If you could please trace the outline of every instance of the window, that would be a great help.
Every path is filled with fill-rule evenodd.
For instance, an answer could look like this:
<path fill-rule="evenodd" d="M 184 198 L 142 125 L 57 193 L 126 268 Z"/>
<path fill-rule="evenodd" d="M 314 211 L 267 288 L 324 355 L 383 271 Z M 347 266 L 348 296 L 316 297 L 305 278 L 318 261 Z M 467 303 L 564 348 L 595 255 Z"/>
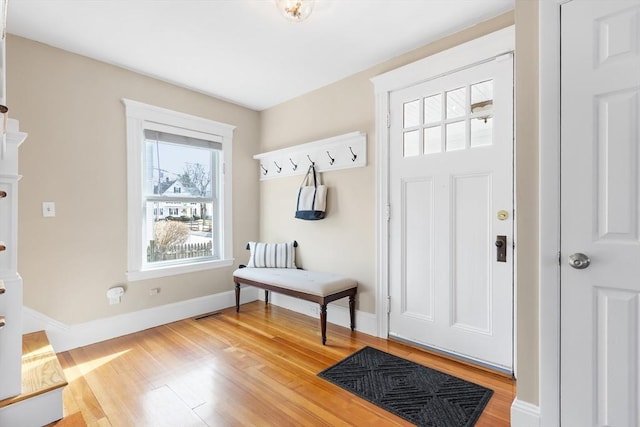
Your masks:
<path fill-rule="evenodd" d="M 127 123 L 128 191 L 128 280 L 134 281 L 232 265 L 231 210 L 231 150 L 233 126 L 124 99 Z"/>
<path fill-rule="evenodd" d="M 410 157 L 462 150 L 493 145 L 493 80 L 486 80 L 424 97 L 421 104 L 420 99 L 407 102 L 403 104 L 403 157 Z"/>

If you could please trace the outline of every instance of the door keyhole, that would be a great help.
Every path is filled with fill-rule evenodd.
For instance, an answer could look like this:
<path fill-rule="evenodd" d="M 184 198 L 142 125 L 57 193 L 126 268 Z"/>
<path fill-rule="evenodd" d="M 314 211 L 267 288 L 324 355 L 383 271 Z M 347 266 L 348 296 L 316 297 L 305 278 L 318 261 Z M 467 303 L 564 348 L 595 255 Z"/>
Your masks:
<path fill-rule="evenodd" d="M 495 244 L 496 248 L 496 258 L 497 262 L 507 262 L 507 236 L 503 235 L 497 235 Z"/>

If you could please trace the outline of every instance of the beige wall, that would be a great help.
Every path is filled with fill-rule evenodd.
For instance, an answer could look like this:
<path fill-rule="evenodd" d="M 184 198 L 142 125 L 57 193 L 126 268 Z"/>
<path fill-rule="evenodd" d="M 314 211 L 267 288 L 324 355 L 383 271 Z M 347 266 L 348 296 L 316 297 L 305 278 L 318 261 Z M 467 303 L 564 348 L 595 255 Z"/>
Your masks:
<path fill-rule="evenodd" d="M 516 0 L 515 16 L 516 26 L 516 61 L 515 70 L 516 92 L 516 170 L 517 256 L 518 262 L 516 268 L 517 297 L 516 304 L 517 308 L 516 345 L 518 376 L 517 394 L 519 399 L 534 404 L 538 403 L 539 348 L 538 343 L 539 278 L 538 235 L 539 226 L 538 213 L 538 156 L 539 142 L 538 127 L 539 123 L 538 112 L 538 0 Z"/>
<path fill-rule="evenodd" d="M 20 149 L 20 173 L 24 176 L 20 183 L 19 206 L 19 271 L 24 279 L 24 305 L 66 324 L 73 324 L 225 291 L 232 290 L 232 267 L 127 284 L 127 292 L 121 305 L 109 305 L 105 293 L 109 287 L 126 282 L 127 259 L 125 114 L 122 97 L 234 125 L 233 168 L 234 255 L 244 255 L 244 242 L 257 238 L 258 176 L 252 156 L 258 149 L 259 133 L 259 113 L 122 69 L 15 36 L 9 36 L 7 44 L 8 100 L 12 117 L 19 118 L 21 129 L 30 135 Z M 42 218 L 42 201 L 55 201 L 57 214 L 56 218 Z M 161 287 L 159 296 L 149 296 L 149 288 Z"/>
<path fill-rule="evenodd" d="M 537 1 L 518 0 L 515 13 L 508 13 L 434 42 L 421 48 L 335 83 L 262 112 L 260 151 L 268 151 L 354 131 L 365 131 L 368 136 L 368 167 L 325 173 L 324 178 L 329 187 L 329 213 L 325 221 L 307 222 L 294 219 L 295 193 L 300 177 L 276 179 L 260 183 L 260 238 L 266 241 L 285 241 L 295 239 L 300 242 L 298 253 L 304 268 L 335 271 L 350 276 L 359 282 L 358 310 L 375 313 L 376 284 L 375 219 L 375 104 L 373 88 L 369 78 L 513 24 L 517 20 L 516 31 L 516 113 L 517 217 L 518 221 L 517 306 L 517 340 L 518 394 L 521 399 L 536 404 L 538 385 L 538 334 L 537 223 Z"/>

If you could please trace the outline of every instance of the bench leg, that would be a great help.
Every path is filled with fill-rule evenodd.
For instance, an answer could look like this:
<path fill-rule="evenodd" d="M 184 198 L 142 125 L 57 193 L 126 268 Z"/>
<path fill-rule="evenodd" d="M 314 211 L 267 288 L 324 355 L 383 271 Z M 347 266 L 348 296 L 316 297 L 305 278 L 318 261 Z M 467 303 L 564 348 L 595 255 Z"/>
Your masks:
<path fill-rule="evenodd" d="M 325 345 L 326 343 L 326 339 L 327 317 L 327 308 L 326 304 L 320 304 L 320 316 L 321 326 L 322 344 Z"/>
<path fill-rule="evenodd" d="M 235 294 L 236 308 L 236 312 L 239 312 L 240 302 L 240 285 L 241 284 L 237 283 L 235 285 Z"/>
<path fill-rule="evenodd" d="M 350 324 L 351 330 L 352 331 L 356 330 L 355 329 L 355 295 L 350 295 L 349 298 Z"/>
<path fill-rule="evenodd" d="M 268 305 L 269 303 L 269 291 L 267 290 L 263 291 L 265 292 L 265 305 Z"/>

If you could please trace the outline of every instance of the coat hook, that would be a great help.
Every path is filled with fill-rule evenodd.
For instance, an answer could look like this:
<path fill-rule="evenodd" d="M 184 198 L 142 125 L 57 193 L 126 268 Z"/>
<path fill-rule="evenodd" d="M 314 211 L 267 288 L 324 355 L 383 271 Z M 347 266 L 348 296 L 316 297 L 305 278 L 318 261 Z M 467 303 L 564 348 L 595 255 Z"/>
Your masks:
<path fill-rule="evenodd" d="M 298 165 L 293 162 L 291 158 L 289 158 L 290 161 L 293 166 L 293 171 L 296 171 L 298 166 Z"/>
<path fill-rule="evenodd" d="M 307 155 L 308 160 L 310 161 L 312 166 L 315 166 L 315 162 L 312 160 L 311 159 L 309 155 Z"/>
<path fill-rule="evenodd" d="M 335 161 L 335 159 L 331 157 L 330 152 L 328 151 L 326 151 L 327 154 L 330 159 L 330 165 L 333 165 Z"/>
<path fill-rule="evenodd" d="M 351 146 L 349 146 L 349 149 L 352 155 L 352 162 L 355 162 L 357 158 L 357 156 L 353 151 Z"/>
<path fill-rule="evenodd" d="M 274 163 L 277 169 L 277 173 L 281 173 L 282 167 L 279 166 L 276 162 L 275 160 Z"/>
<path fill-rule="evenodd" d="M 263 174 L 266 175 L 267 175 L 268 171 L 269 170 L 265 168 L 261 162 L 260 166 L 263 171 Z"/>

